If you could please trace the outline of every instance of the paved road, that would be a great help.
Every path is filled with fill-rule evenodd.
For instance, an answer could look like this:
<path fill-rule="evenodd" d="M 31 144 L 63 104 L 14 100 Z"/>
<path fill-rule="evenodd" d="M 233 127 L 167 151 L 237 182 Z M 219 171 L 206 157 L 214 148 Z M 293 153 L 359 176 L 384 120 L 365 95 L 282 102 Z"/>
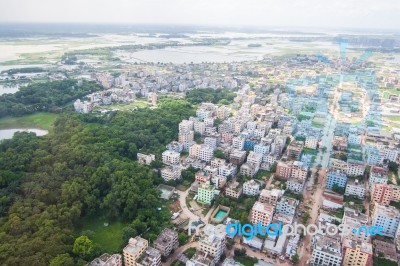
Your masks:
<path fill-rule="evenodd" d="M 185 251 L 190 248 L 197 248 L 198 244 L 198 242 L 190 242 L 186 244 L 182 246 L 181 246 L 174 251 L 174 252 L 165 263 L 162 263 L 163 266 L 168 266 L 172 264 L 172 262 L 173 262 L 178 259 L 179 255 L 183 253 Z"/>
<path fill-rule="evenodd" d="M 332 151 L 332 145 L 335 127 L 336 127 L 336 121 L 335 117 L 329 114 L 323 130 L 323 134 L 321 143 L 323 147 L 326 147 L 326 151 L 324 152 L 320 150 L 315 161 L 314 166 L 311 170 L 312 174 L 309 182 L 313 182 L 314 178 L 313 178 L 317 171 L 318 170 L 314 167 L 321 164 L 321 170 L 319 170 L 318 178 L 318 182 L 314 191 L 306 191 L 305 193 L 304 202 L 312 201 L 312 207 L 310 213 L 309 211 L 310 217 L 309 223 L 313 223 L 316 224 L 318 218 L 320 206 L 322 205 L 323 197 L 323 193 L 325 184 L 326 170 L 328 169 L 329 163 L 330 155 Z M 309 261 L 311 257 L 311 236 L 306 235 L 303 240 L 301 244 L 300 250 L 297 254 L 301 254 L 300 259 L 299 265 L 306 265 L 307 261 Z M 333 107 L 333 112 L 337 111 L 337 107 Z"/>
<path fill-rule="evenodd" d="M 178 195 L 179 193 L 179 198 L 180 206 L 184 215 L 188 218 L 194 221 L 198 220 L 199 218 L 200 217 L 196 215 L 190 211 L 186 203 L 186 197 L 188 196 L 190 188 L 185 191 L 182 192 L 182 191 L 177 190 Z"/>

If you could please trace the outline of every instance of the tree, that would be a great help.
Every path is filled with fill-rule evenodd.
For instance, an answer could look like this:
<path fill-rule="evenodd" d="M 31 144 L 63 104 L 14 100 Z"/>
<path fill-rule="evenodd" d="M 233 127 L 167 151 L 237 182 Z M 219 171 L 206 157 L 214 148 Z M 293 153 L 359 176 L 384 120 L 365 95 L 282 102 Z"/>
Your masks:
<path fill-rule="evenodd" d="M 186 233 L 182 232 L 181 231 L 178 235 L 178 241 L 180 246 L 182 246 L 188 242 L 189 238 L 189 237 Z"/>
<path fill-rule="evenodd" d="M 297 264 L 299 261 L 299 256 L 297 253 L 291 257 L 291 259 L 293 262 L 293 263 Z"/>
<path fill-rule="evenodd" d="M 81 236 L 77 238 L 76 237 L 73 247 L 73 252 L 77 255 L 83 257 L 85 257 L 93 252 L 93 244 L 91 240 L 86 236 Z"/>
<path fill-rule="evenodd" d="M 222 159 L 225 159 L 225 155 L 223 151 L 219 149 L 216 149 L 214 152 L 214 157 Z"/>
<path fill-rule="evenodd" d="M 400 165 L 395 162 L 391 161 L 389 161 L 388 166 L 389 170 L 396 174 L 397 174 L 399 166 Z"/>
<path fill-rule="evenodd" d="M 63 254 L 61 254 L 52 259 L 50 263 L 50 266 L 74 266 L 75 264 L 73 259 L 69 254 L 65 253 Z"/>

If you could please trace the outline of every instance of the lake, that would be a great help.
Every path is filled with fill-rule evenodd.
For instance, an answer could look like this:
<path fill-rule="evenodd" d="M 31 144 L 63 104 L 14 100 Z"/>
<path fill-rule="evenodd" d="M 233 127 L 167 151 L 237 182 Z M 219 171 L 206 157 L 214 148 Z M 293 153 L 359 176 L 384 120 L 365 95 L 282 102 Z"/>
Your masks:
<path fill-rule="evenodd" d="M 48 134 L 48 132 L 47 130 L 37 129 L 24 129 L 18 128 L 16 129 L 0 129 L 0 140 L 7 139 L 11 139 L 13 136 L 15 132 L 19 132 L 23 131 L 36 133 L 37 136 L 42 136 Z"/>

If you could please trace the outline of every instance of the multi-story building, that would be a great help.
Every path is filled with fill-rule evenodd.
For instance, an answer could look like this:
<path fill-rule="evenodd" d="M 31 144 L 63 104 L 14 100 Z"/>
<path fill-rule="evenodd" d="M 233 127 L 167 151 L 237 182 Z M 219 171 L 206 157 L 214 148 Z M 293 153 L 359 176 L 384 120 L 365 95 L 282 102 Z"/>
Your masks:
<path fill-rule="evenodd" d="M 186 143 L 195 141 L 194 140 L 194 131 L 182 130 L 183 131 L 179 131 L 178 137 L 178 141 L 181 143 Z"/>
<path fill-rule="evenodd" d="M 304 143 L 300 141 L 294 141 L 288 145 L 287 150 L 287 155 L 288 159 L 296 160 L 298 161 L 300 160 L 300 156 L 302 152 L 304 145 Z"/>
<path fill-rule="evenodd" d="M 398 148 L 394 148 L 386 147 L 380 150 L 381 152 L 382 159 L 384 159 L 395 162 L 397 161 L 399 151 Z"/>
<path fill-rule="evenodd" d="M 275 174 L 279 177 L 285 179 L 293 178 L 301 180 L 305 180 L 307 176 L 307 169 L 303 167 L 303 163 L 299 161 L 286 161 L 288 162 L 283 161 L 279 161 L 277 165 L 276 172 Z"/>
<path fill-rule="evenodd" d="M 368 226 L 369 222 L 369 216 L 358 211 L 350 208 L 345 207 L 344 210 L 344 214 L 342 219 L 342 223 L 344 227 L 350 229 L 350 230 L 354 228 L 359 228 L 362 226 Z M 363 230 L 362 229 L 359 233 L 357 232 L 353 233 L 352 231 L 349 235 L 342 235 L 342 242 L 344 238 L 352 239 L 357 241 L 366 242 L 370 243 L 371 236 L 368 234 Z"/>
<path fill-rule="evenodd" d="M 161 255 L 160 251 L 156 249 L 151 247 L 147 247 L 143 254 L 138 258 L 136 265 L 139 266 L 161 266 Z"/>
<path fill-rule="evenodd" d="M 259 200 L 259 201 L 263 203 L 268 203 L 274 206 L 275 206 L 280 197 L 282 197 L 284 193 L 284 190 L 274 189 L 269 190 L 265 189 L 261 190 Z"/>
<path fill-rule="evenodd" d="M 305 179 L 301 179 L 293 178 L 292 177 L 288 179 L 287 184 L 287 189 L 294 193 L 298 194 L 303 192 L 305 183 Z"/>
<path fill-rule="evenodd" d="M 346 196 L 354 196 L 360 198 L 358 199 L 363 199 L 365 198 L 366 190 L 365 183 L 361 182 L 360 183 L 358 179 L 353 180 L 349 179 L 346 184 L 345 195 Z"/>
<path fill-rule="evenodd" d="M 211 178 L 211 174 L 207 173 L 206 173 L 203 171 L 198 171 L 197 173 L 196 171 L 195 177 L 195 181 L 196 181 L 200 184 L 201 184 L 205 183 L 210 182 Z"/>
<path fill-rule="evenodd" d="M 256 144 L 254 147 L 254 152 L 259 154 L 263 155 L 267 154 L 270 150 L 270 147 L 265 145 L 260 144 Z"/>
<path fill-rule="evenodd" d="M 276 173 L 275 173 L 277 177 L 285 179 L 289 179 L 291 176 L 292 166 L 292 162 L 290 161 L 291 162 L 278 161 L 276 169 Z"/>
<path fill-rule="evenodd" d="M 199 240 L 199 244 L 198 251 L 200 251 L 209 254 L 213 257 L 212 264 L 210 265 L 215 265 L 220 259 L 225 249 L 226 241 L 226 227 L 221 224 L 215 226 L 210 224 L 209 224 L 204 227 L 204 236 Z"/>
<path fill-rule="evenodd" d="M 180 162 L 180 153 L 173 151 L 167 150 L 162 153 L 162 160 L 164 164 L 169 165 L 178 165 Z"/>
<path fill-rule="evenodd" d="M 237 165 L 239 165 L 243 163 L 246 157 L 246 153 L 247 152 L 243 151 L 237 149 L 234 149 L 230 154 L 230 163 Z"/>
<path fill-rule="evenodd" d="M 315 136 L 307 136 L 305 142 L 305 147 L 312 149 L 316 149 L 318 144 L 318 138 Z"/>
<path fill-rule="evenodd" d="M 208 182 L 209 183 L 200 184 L 198 188 L 197 201 L 204 204 L 208 204 L 210 205 L 215 196 L 215 189 L 213 185 L 212 185 Z"/>
<path fill-rule="evenodd" d="M 194 122 L 189 120 L 182 120 L 179 124 L 179 132 L 184 131 L 191 131 L 193 130 Z"/>
<path fill-rule="evenodd" d="M 342 253 L 340 244 L 340 240 L 334 236 L 323 235 L 325 236 L 318 235 L 314 237 L 313 244 L 313 250 L 311 260 L 311 265 L 340 266 L 342 261 Z"/>
<path fill-rule="evenodd" d="M 258 201 L 256 201 L 252 208 L 251 213 L 251 223 L 254 224 L 258 224 L 259 221 L 263 226 L 266 226 L 271 223 L 274 211 L 274 207 L 271 205 L 267 203 L 263 203 Z"/>
<path fill-rule="evenodd" d="M 262 160 L 262 155 L 258 153 L 251 151 L 250 151 L 249 155 L 247 157 L 247 163 L 249 163 L 257 166 L 257 167 L 261 164 Z"/>
<path fill-rule="evenodd" d="M 88 264 L 86 265 L 89 266 L 122 266 L 122 258 L 120 254 L 116 254 L 110 255 L 106 253 L 105 253 Z"/>
<path fill-rule="evenodd" d="M 345 188 L 347 180 L 347 176 L 343 173 L 339 171 L 329 171 L 327 175 L 326 187 L 331 190 L 334 186 L 335 184 L 341 188 Z"/>
<path fill-rule="evenodd" d="M 244 176 L 252 177 L 258 172 L 259 168 L 257 165 L 249 163 L 244 163 L 240 168 L 240 173 L 243 177 Z"/>
<path fill-rule="evenodd" d="M 383 230 L 381 231 L 383 235 L 394 238 L 399 225 L 400 219 L 400 211 L 394 207 L 392 206 L 384 206 L 379 204 L 375 204 L 372 216 L 372 225 L 375 226 L 380 226 Z"/>
<path fill-rule="evenodd" d="M 198 157 L 197 158 L 202 161 L 209 162 L 210 162 L 213 156 L 213 149 L 207 145 L 203 144 L 202 144 L 198 153 Z"/>
<path fill-rule="evenodd" d="M 378 203 L 382 205 L 389 205 L 392 199 L 393 191 L 392 187 L 390 185 L 386 184 L 384 184 L 376 183 L 372 185 L 371 190 L 371 203 Z"/>
<path fill-rule="evenodd" d="M 177 166 L 165 166 L 165 167 L 161 169 L 161 176 L 165 181 L 176 180 L 181 178 L 181 167 Z"/>
<path fill-rule="evenodd" d="M 372 259 L 373 253 L 372 248 L 372 244 L 351 239 L 344 239 L 342 245 L 344 257 L 343 258 L 343 264 L 341 265 L 350 266 L 371 266 L 372 264 Z"/>
<path fill-rule="evenodd" d="M 239 182 L 235 182 L 237 181 L 233 182 L 229 182 L 226 187 L 225 190 L 225 195 L 228 197 L 235 198 L 233 199 L 238 199 L 242 193 L 243 189 Z"/>
<path fill-rule="evenodd" d="M 259 194 L 260 192 L 260 183 L 253 179 L 248 181 L 243 184 L 243 194 L 246 195 L 251 196 L 255 196 Z"/>
<path fill-rule="evenodd" d="M 171 254 L 173 250 L 177 249 L 179 245 L 178 238 L 178 233 L 174 230 L 167 228 L 165 228 L 160 234 L 154 242 L 154 247 L 159 250 L 162 256 L 167 257 Z"/>
<path fill-rule="evenodd" d="M 342 151 L 346 151 L 348 146 L 347 139 L 346 137 L 336 136 L 335 136 L 333 140 L 333 144 L 332 145 L 334 150 Z"/>
<path fill-rule="evenodd" d="M 127 266 L 136 266 L 136 262 L 145 251 L 148 247 L 148 241 L 138 236 L 134 237 L 136 238 L 130 238 L 127 246 L 123 249 L 124 265 Z"/>
<path fill-rule="evenodd" d="M 209 146 L 213 151 L 217 148 L 217 142 L 218 144 L 217 138 L 213 137 L 206 137 L 204 140 L 204 144 Z"/>
<path fill-rule="evenodd" d="M 370 189 L 374 184 L 387 184 L 388 180 L 388 178 L 387 174 L 377 172 L 373 172 L 372 169 L 374 168 L 371 168 L 370 176 L 369 181 L 369 185 Z"/>
<path fill-rule="evenodd" d="M 244 148 L 245 139 L 241 137 L 234 137 L 232 140 L 232 148 L 240 150 L 243 150 Z"/>
<path fill-rule="evenodd" d="M 189 147 L 189 156 L 193 158 L 198 158 L 201 147 L 202 146 L 198 144 L 194 144 Z"/>
<path fill-rule="evenodd" d="M 140 153 L 137 153 L 137 159 L 140 164 L 148 165 L 152 164 L 150 163 L 155 160 L 155 155 L 151 154 L 148 155 Z"/>
<path fill-rule="evenodd" d="M 293 198 L 282 196 L 278 201 L 276 205 L 276 213 L 281 213 L 286 215 L 293 216 L 295 215 L 296 209 L 299 203 L 299 201 Z"/>
<path fill-rule="evenodd" d="M 353 160 L 348 160 L 347 171 L 347 175 L 352 176 L 360 176 L 364 174 L 365 168 L 366 167 L 364 162 Z"/>

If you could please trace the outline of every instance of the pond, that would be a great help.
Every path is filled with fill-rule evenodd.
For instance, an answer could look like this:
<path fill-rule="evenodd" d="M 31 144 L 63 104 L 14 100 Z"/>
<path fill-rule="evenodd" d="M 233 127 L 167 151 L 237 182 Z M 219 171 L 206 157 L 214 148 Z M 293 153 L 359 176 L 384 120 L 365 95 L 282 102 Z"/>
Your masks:
<path fill-rule="evenodd" d="M 13 136 L 15 132 L 20 132 L 24 131 L 27 132 L 31 132 L 36 133 L 37 136 L 42 136 L 47 134 L 49 132 L 46 130 L 30 128 L 17 128 L 15 129 L 0 129 L 0 140 L 7 139 L 11 139 Z"/>

